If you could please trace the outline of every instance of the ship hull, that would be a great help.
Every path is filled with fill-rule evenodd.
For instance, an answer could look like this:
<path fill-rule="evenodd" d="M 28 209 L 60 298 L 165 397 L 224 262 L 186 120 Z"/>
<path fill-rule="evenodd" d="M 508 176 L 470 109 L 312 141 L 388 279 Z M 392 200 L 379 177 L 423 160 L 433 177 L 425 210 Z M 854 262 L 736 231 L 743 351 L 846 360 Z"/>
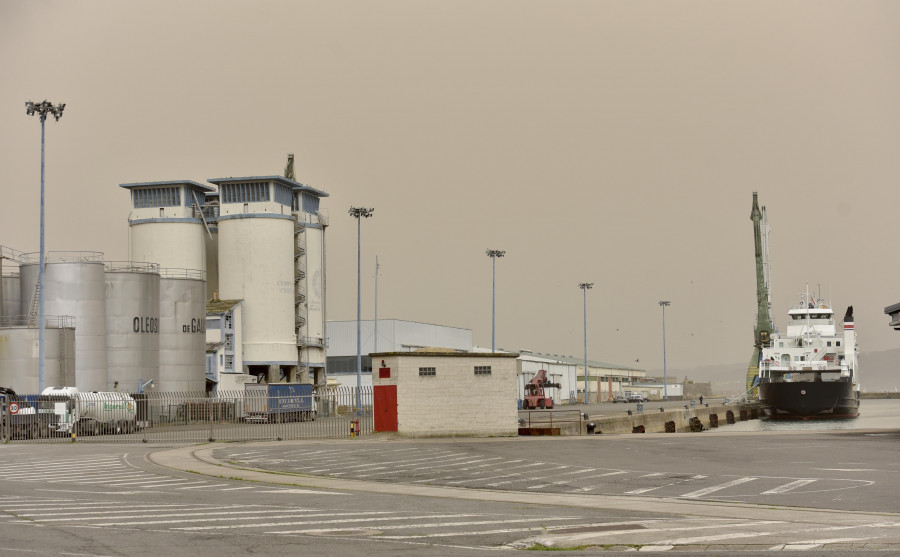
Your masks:
<path fill-rule="evenodd" d="M 853 389 L 852 383 L 843 381 L 797 381 L 795 382 L 762 382 L 759 386 L 759 399 L 763 406 L 764 417 L 773 419 L 856 418 L 859 412 L 859 393 Z"/>

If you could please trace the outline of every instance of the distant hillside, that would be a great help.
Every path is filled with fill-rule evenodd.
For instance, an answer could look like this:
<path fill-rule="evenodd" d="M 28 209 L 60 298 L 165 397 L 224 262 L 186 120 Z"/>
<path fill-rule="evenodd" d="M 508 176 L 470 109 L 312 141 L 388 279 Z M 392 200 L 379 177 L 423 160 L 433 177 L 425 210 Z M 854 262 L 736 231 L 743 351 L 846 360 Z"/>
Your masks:
<path fill-rule="evenodd" d="M 893 391 L 900 390 L 900 348 L 883 351 L 871 352 L 864 351 L 860 353 L 860 373 L 862 391 Z M 669 377 L 676 377 L 680 381 L 686 377 L 695 381 L 710 381 L 715 393 L 734 394 L 744 391 L 746 371 L 749 362 L 714 365 L 690 369 L 668 369 Z M 648 370 L 648 373 L 662 376 L 662 370 Z"/>

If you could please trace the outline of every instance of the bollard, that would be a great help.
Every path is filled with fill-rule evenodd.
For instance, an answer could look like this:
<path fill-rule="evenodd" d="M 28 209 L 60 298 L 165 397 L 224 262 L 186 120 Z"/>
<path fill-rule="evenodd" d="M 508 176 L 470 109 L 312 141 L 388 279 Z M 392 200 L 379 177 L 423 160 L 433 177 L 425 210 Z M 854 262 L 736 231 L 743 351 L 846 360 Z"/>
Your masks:
<path fill-rule="evenodd" d="M 672 433 L 676 432 L 676 426 L 674 421 L 669 421 L 665 422 L 665 432 L 668 433 Z"/>
<path fill-rule="evenodd" d="M 690 430 L 693 432 L 698 432 L 703 431 L 703 427 L 701 422 L 698 417 L 692 417 L 689 421 Z"/>
<path fill-rule="evenodd" d="M 587 428 L 587 434 L 593 434 L 596 426 L 595 426 L 594 422 L 588 422 L 586 426 Z"/>
<path fill-rule="evenodd" d="M 726 422 L 729 424 L 734 424 L 735 422 L 734 412 L 732 410 L 728 410 L 726 413 Z"/>
<path fill-rule="evenodd" d="M 712 415 L 711 413 L 709 417 L 710 421 L 710 428 L 717 428 L 718 426 L 718 418 L 717 414 L 713 413 Z"/>
<path fill-rule="evenodd" d="M 351 421 L 350 424 L 350 438 L 354 438 L 355 436 L 355 421 Z"/>
<path fill-rule="evenodd" d="M 630 410 L 626 410 L 628 416 L 631 416 L 632 415 L 632 411 Z"/>

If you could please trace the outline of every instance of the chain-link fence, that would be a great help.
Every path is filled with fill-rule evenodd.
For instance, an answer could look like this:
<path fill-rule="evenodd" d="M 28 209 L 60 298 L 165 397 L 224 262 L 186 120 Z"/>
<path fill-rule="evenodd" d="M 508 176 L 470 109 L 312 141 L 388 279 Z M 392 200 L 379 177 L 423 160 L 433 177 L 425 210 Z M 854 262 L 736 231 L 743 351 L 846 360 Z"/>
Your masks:
<path fill-rule="evenodd" d="M 213 394 L 176 392 L 139 394 L 79 392 L 73 388 L 55 388 L 53 394 L 19 395 L 8 390 L 0 391 L 0 442 L 133 442 L 154 443 L 342 438 L 368 434 L 373 431 L 372 404 L 372 388 L 347 387 L 315 389 L 285 389 L 286 385 L 273 384 L 269 387 Z"/>

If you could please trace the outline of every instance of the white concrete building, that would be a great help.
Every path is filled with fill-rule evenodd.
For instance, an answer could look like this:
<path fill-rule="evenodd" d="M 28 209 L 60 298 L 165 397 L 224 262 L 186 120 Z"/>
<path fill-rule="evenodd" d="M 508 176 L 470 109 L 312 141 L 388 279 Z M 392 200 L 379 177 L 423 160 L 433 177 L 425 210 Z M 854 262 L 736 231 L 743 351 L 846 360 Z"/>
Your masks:
<path fill-rule="evenodd" d="M 242 329 L 242 300 L 212 300 L 207 303 L 206 331 L 207 353 L 207 381 L 210 385 L 209 391 L 217 393 L 243 392 L 245 384 L 258 382 L 256 377 L 243 372 Z"/>
<path fill-rule="evenodd" d="M 375 431 L 396 431 L 401 435 L 424 436 L 472 435 L 477 436 L 512 436 L 518 434 L 516 378 L 517 366 L 515 353 L 468 353 L 428 351 L 383 352 L 371 354 L 379 369 L 373 374 L 374 390 L 374 409 Z"/>

